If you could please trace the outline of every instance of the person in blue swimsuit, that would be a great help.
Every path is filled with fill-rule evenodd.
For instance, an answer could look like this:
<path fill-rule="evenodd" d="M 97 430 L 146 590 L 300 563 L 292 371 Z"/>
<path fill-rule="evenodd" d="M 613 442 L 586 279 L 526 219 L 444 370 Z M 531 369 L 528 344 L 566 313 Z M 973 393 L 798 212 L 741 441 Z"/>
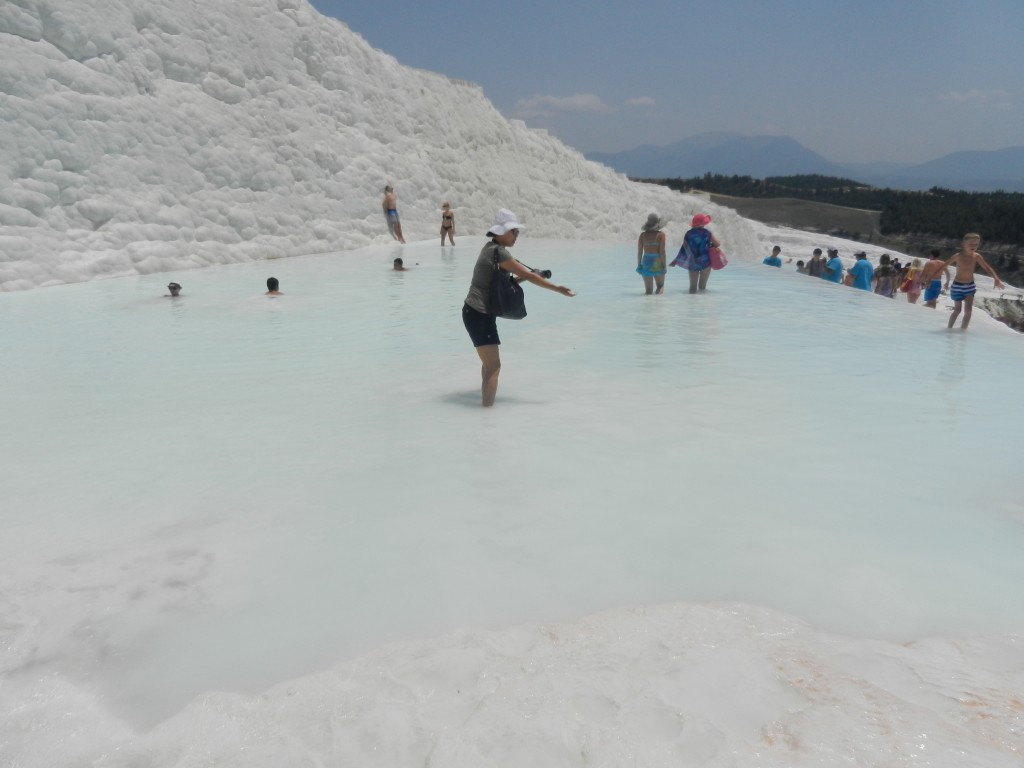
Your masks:
<path fill-rule="evenodd" d="M 396 197 L 392 186 L 388 184 L 385 188 L 385 194 L 382 202 L 382 206 L 386 219 L 389 231 L 392 236 L 401 243 L 405 244 L 398 213 Z"/>
<path fill-rule="evenodd" d="M 646 295 L 657 294 L 663 294 L 666 269 L 665 235 L 661 230 L 663 225 L 656 213 L 650 213 L 637 240 L 637 265 L 636 272 L 642 276 L 644 282 Z"/>
<path fill-rule="evenodd" d="M 677 256 L 670 265 L 684 267 L 688 270 L 689 278 L 689 293 L 693 294 L 705 290 L 711 270 L 711 263 L 709 251 L 711 247 L 720 248 L 720 243 L 706 227 L 711 221 L 711 215 L 697 213 L 691 221 L 691 229 L 685 234 L 683 243 Z"/>
<path fill-rule="evenodd" d="M 874 269 L 868 260 L 866 252 L 860 251 L 854 254 L 856 261 L 849 271 L 853 278 L 853 287 L 867 291 L 872 291 L 872 283 L 874 276 Z"/>
<path fill-rule="evenodd" d="M 782 261 L 780 257 L 781 247 L 777 245 L 773 247 L 771 254 L 763 259 L 762 264 L 779 268 L 782 266 Z"/>
<path fill-rule="evenodd" d="M 821 277 L 826 280 L 831 282 L 838 283 L 842 282 L 843 268 L 843 261 L 839 258 L 837 249 L 828 249 L 829 258 L 825 265 Z"/>

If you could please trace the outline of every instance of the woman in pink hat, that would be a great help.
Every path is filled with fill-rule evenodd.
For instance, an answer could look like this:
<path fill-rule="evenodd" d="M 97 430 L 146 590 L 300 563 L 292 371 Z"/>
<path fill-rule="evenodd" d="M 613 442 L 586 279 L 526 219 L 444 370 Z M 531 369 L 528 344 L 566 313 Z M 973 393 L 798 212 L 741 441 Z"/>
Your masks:
<path fill-rule="evenodd" d="M 672 262 L 670 266 L 678 266 L 687 268 L 689 275 L 689 292 L 693 294 L 705 290 L 711 270 L 710 248 L 720 248 L 720 243 L 705 226 L 712 221 L 710 215 L 698 213 L 692 218 L 691 227 L 684 236 L 683 243 L 677 256 Z"/>

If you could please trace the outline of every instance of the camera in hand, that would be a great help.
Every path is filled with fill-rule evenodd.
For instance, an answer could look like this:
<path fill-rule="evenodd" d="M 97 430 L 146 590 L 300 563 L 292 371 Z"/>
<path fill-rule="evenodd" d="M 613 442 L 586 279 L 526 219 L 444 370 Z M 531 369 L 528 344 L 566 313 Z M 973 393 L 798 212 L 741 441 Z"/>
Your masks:
<path fill-rule="evenodd" d="M 552 271 L 548 269 L 541 270 L 537 269 L 531 269 L 531 271 L 535 273 L 546 279 L 550 279 L 552 275 Z"/>

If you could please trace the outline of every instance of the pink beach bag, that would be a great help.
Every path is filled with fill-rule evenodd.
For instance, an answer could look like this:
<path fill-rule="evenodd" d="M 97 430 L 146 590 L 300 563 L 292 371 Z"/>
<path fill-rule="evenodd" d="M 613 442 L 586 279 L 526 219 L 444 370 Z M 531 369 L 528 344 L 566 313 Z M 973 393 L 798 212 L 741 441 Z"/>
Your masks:
<path fill-rule="evenodd" d="M 727 258 L 723 251 L 719 248 L 712 246 L 709 250 L 709 256 L 712 269 L 716 270 L 720 270 L 727 266 L 728 262 Z"/>

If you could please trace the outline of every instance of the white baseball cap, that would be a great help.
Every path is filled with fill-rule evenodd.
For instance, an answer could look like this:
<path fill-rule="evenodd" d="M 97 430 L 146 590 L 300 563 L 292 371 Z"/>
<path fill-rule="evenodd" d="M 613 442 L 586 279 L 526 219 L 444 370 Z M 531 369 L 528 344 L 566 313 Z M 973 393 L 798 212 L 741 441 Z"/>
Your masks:
<path fill-rule="evenodd" d="M 498 210 L 495 216 L 491 227 L 487 232 L 488 235 L 502 235 L 513 229 L 522 230 L 523 226 L 519 223 L 515 214 L 507 209 L 503 208 Z"/>

